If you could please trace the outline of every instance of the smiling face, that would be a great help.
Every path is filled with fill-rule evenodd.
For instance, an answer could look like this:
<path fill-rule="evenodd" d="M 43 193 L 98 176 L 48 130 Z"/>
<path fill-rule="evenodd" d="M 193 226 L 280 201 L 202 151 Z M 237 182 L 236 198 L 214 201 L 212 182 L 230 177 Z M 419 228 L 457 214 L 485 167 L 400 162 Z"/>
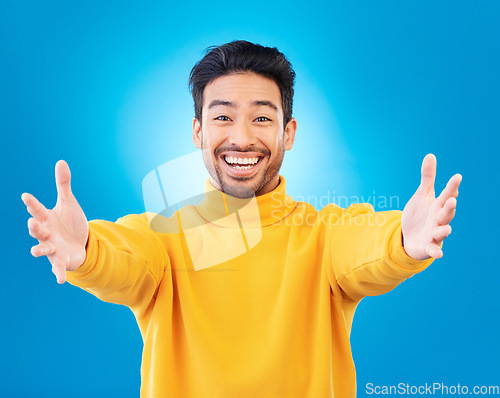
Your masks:
<path fill-rule="evenodd" d="M 279 172 L 284 156 L 284 151 L 292 148 L 297 124 L 293 117 L 284 128 L 283 123 L 283 113 L 280 90 L 274 81 L 252 73 L 245 72 L 226 75 L 218 78 L 206 86 L 203 93 L 202 126 L 196 118 L 193 119 L 193 141 L 196 147 L 202 149 L 203 159 L 210 176 L 210 181 L 214 187 L 232 196 L 243 198 L 265 194 L 275 189 L 279 183 Z"/>

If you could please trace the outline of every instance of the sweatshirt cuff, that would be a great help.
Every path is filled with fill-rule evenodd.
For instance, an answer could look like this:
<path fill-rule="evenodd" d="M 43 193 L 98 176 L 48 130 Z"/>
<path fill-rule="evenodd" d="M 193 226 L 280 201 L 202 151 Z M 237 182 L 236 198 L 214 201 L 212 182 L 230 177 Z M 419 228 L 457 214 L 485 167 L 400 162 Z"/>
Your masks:
<path fill-rule="evenodd" d="M 427 267 L 436 259 L 432 257 L 428 259 L 422 260 L 418 260 L 414 259 L 407 254 L 404 248 L 403 244 L 402 233 L 402 228 L 400 223 L 393 235 L 391 239 L 391 258 L 397 265 L 406 270 L 411 271 L 414 273 L 417 273 L 427 268 Z"/>
<path fill-rule="evenodd" d="M 80 267 L 75 270 L 66 272 L 67 281 L 71 283 L 80 279 L 80 280 L 89 274 L 93 270 L 95 265 L 97 261 L 98 245 L 98 240 L 91 226 L 89 224 L 89 235 L 86 247 L 86 258 L 84 262 Z"/>

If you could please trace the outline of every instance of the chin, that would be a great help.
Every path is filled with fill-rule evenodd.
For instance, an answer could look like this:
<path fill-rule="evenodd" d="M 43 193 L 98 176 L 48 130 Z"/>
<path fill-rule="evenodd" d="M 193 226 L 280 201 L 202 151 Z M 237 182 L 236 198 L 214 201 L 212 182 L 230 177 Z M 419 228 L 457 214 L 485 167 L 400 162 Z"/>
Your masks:
<path fill-rule="evenodd" d="M 244 186 L 231 186 L 229 187 L 225 187 L 224 192 L 228 195 L 238 198 L 243 199 L 247 199 L 251 198 L 255 196 L 255 194 L 254 190 L 248 187 Z"/>
<path fill-rule="evenodd" d="M 226 175 L 224 179 L 220 185 L 223 192 L 229 195 L 239 198 L 250 198 L 256 196 L 256 190 L 258 185 L 253 181 L 255 176 L 248 178 L 235 178 L 231 176 Z"/>

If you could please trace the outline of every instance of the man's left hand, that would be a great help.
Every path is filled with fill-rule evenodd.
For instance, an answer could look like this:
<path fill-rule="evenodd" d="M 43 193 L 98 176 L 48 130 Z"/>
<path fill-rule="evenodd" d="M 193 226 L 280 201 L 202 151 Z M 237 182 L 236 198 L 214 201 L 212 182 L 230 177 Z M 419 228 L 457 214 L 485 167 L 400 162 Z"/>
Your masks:
<path fill-rule="evenodd" d="M 417 260 L 424 260 L 431 257 L 440 258 L 444 255 L 441 249 L 443 240 L 451 233 L 451 226 L 449 225 L 455 214 L 459 186 L 462 179 L 461 174 L 455 174 L 448 182 L 445 188 L 436 199 L 434 185 L 436 173 L 436 158 L 433 154 L 429 154 L 424 157 L 421 172 L 421 183 L 417 190 L 405 207 L 402 214 L 402 223 L 403 245 L 406 252 L 409 256 Z"/>

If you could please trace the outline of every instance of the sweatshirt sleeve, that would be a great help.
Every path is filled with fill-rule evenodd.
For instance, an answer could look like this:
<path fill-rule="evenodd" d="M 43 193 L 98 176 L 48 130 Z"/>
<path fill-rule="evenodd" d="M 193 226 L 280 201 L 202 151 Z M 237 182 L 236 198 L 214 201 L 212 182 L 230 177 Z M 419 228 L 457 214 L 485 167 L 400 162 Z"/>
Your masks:
<path fill-rule="evenodd" d="M 375 212 L 371 204 L 364 203 L 351 205 L 347 209 L 335 208 L 336 217 L 329 231 L 331 235 L 328 241 L 331 261 L 331 268 L 329 277 L 333 292 L 341 294 L 343 299 L 358 301 L 364 297 L 378 295 L 388 292 L 406 279 L 425 269 L 433 262 L 434 258 L 430 258 L 426 260 L 416 260 L 412 258 L 405 252 L 402 239 L 401 220 L 402 212 L 397 210 Z"/>
<path fill-rule="evenodd" d="M 155 232 L 150 229 L 147 216 L 143 215 L 130 215 L 119 219 L 115 222 L 100 220 L 89 221 L 89 234 L 87 246 L 87 255 L 84 263 L 76 270 L 67 272 L 67 281 L 71 284 L 79 287 L 95 296 L 101 300 L 130 307 L 135 314 L 139 315 L 144 312 L 155 297 L 166 267 L 170 262 L 164 245 Z"/>

